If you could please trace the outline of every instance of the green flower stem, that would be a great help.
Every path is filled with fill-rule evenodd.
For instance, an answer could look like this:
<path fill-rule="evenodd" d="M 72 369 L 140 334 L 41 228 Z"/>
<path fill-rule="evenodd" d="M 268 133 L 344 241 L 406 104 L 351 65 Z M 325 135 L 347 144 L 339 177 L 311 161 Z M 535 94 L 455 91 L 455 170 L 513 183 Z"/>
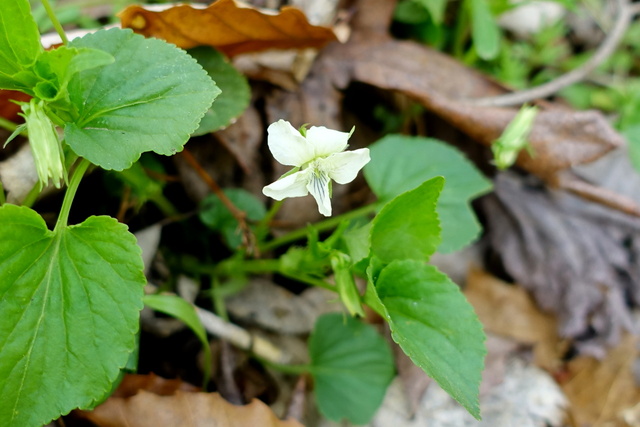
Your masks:
<path fill-rule="evenodd" d="M 162 212 L 166 217 L 175 217 L 179 215 L 179 211 L 175 207 L 162 193 L 157 195 L 150 198 L 150 199 Z"/>
<path fill-rule="evenodd" d="M 18 127 L 18 125 L 13 122 L 2 117 L 0 117 L 0 127 L 1 127 L 11 132 L 15 132 Z"/>
<path fill-rule="evenodd" d="M 256 274 L 265 273 L 276 273 L 291 279 L 304 283 L 337 292 L 336 288 L 331 284 L 320 279 L 308 276 L 300 272 L 291 272 L 283 269 L 279 259 L 256 259 L 244 260 L 232 259 L 219 264 L 212 269 L 205 266 L 198 270 L 199 273 L 210 274 L 213 276 L 223 275 L 231 273 L 252 273 Z"/>
<path fill-rule="evenodd" d="M 211 281 L 212 291 L 214 292 L 211 293 L 216 314 L 226 322 L 231 323 L 225 306 L 224 297 L 220 291 L 220 284 L 219 280 L 217 276 L 212 276 Z"/>
<path fill-rule="evenodd" d="M 71 205 L 83 176 L 91 163 L 87 159 L 82 159 L 75 169 L 71 178 L 63 200 L 59 216 L 54 229 L 54 233 L 61 227 L 66 227 L 71 206 Z"/>
<path fill-rule="evenodd" d="M 56 16 L 48 0 L 42 0 L 41 2 L 46 11 L 47 14 L 57 32 L 61 38 L 64 45 L 68 45 L 68 39 L 62 26 Z"/>
<path fill-rule="evenodd" d="M 306 373 L 310 371 L 310 367 L 307 365 L 288 365 L 276 363 L 263 358 L 258 356 L 254 354 L 253 357 L 260 361 L 264 365 L 278 371 L 286 374 L 297 375 L 301 375 Z"/>
<path fill-rule="evenodd" d="M 264 218 L 260 221 L 259 226 L 264 225 L 268 225 L 268 224 L 275 216 L 284 202 L 284 200 L 280 200 L 274 202 L 267 213 Z"/>
<path fill-rule="evenodd" d="M 284 271 L 278 271 L 278 273 L 286 277 L 299 282 L 305 283 L 309 285 L 318 287 L 326 289 L 334 292 L 338 292 L 335 286 L 323 280 L 312 277 L 306 276 L 297 272 L 295 274 Z"/>
<path fill-rule="evenodd" d="M 469 34 L 470 16 L 470 11 L 471 5 L 469 0 L 463 0 L 459 7 L 458 17 L 454 31 L 453 44 L 453 48 L 454 58 L 462 59 L 464 55 L 464 45 Z"/>
<path fill-rule="evenodd" d="M 32 207 L 35 202 L 36 201 L 38 196 L 40 195 L 41 191 L 39 182 L 37 181 L 28 193 L 22 202 L 21 205 L 27 207 Z"/>
<path fill-rule="evenodd" d="M 0 182 L 0 206 L 2 205 L 6 202 L 6 198 L 4 190 L 4 188 L 1 181 Z"/>
<path fill-rule="evenodd" d="M 348 212 L 344 214 L 321 221 L 317 223 L 313 224 L 313 228 L 320 232 L 332 229 L 338 226 L 341 222 L 353 219 L 370 214 L 376 211 L 380 207 L 376 202 Z M 307 228 L 300 228 L 280 237 L 265 243 L 259 247 L 260 251 L 263 252 L 297 241 L 305 237 L 307 233 Z"/>

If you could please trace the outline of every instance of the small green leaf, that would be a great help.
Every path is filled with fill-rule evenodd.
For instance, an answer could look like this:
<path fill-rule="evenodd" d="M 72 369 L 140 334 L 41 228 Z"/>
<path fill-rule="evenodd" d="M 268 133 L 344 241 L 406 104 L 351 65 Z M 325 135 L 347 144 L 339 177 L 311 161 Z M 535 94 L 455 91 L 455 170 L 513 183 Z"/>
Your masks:
<path fill-rule="evenodd" d="M 113 172 L 113 176 L 122 183 L 130 188 L 140 207 L 149 200 L 157 201 L 163 197 L 163 190 L 164 186 L 162 182 L 152 178 L 146 172 L 142 162 L 144 158 L 139 161 L 134 163 L 131 167 L 120 172 Z"/>
<path fill-rule="evenodd" d="M 387 387 L 394 375 L 393 360 L 389 346 L 373 327 L 357 320 L 337 313 L 320 316 L 309 341 L 309 351 L 311 360 L 310 371 L 314 379 L 316 398 L 321 413 L 330 420 L 338 421 L 344 418 L 355 424 L 365 424 L 370 421 L 383 399 Z"/>
<path fill-rule="evenodd" d="M 215 194 L 211 194 L 202 201 L 200 215 L 201 221 L 211 229 L 221 232 L 228 246 L 233 249 L 239 247 L 242 243 L 242 237 L 240 233 L 238 222 L 229 210 Z M 252 194 L 242 189 L 227 189 L 223 192 L 231 202 L 239 209 L 246 213 L 246 217 L 249 221 L 256 222 L 262 220 L 266 214 L 266 210 L 263 203 Z"/>
<path fill-rule="evenodd" d="M 19 89 L 24 86 L 14 79 L 16 74 L 29 69 L 43 51 L 40 41 L 40 35 L 36 23 L 31 14 L 29 0 L 2 0 L 0 4 L 0 88 L 7 89 Z"/>
<path fill-rule="evenodd" d="M 447 0 L 413 0 L 418 3 L 428 10 L 435 25 L 441 25 L 443 21 L 446 8 L 447 4 Z"/>
<path fill-rule="evenodd" d="M 400 195 L 385 205 L 378 215 L 374 218 L 371 230 L 371 252 L 383 262 L 388 263 L 397 259 L 415 259 L 425 261 L 434 253 L 440 243 L 440 225 L 436 208 L 436 204 L 445 180 L 441 177 L 435 177 L 416 188 Z"/>
<path fill-rule="evenodd" d="M 418 25 L 428 23 L 430 19 L 430 11 L 422 4 L 421 0 L 402 0 L 398 2 L 394 11 L 394 20 L 406 24 Z"/>
<path fill-rule="evenodd" d="M 194 57 L 215 82 L 222 92 L 216 100 L 214 107 L 209 109 L 200 122 L 200 126 L 193 135 L 203 135 L 225 127 L 230 124 L 245 111 L 249 104 L 251 95 L 251 90 L 246 77 L 241 73 L 218 51 L 206 46 L 190 49 L 188 53 Z"/>
<path fill-rule="evenodd" d="M 55 232 L 48 230 L 43 219 L 32 209 L 6 204 L 0 207 L 0 311 L 3 317 L 0 330 L 0 425 L 21 427 L 42 425 L 75 408 L 89 408 L 108 391 L 134 349 L 145 280 L 140 250 L 133 235 L 127 231 L 126 226 L 109 217 L 91 217 L 81 224 L 62 228 Z"/>
<path fill-rule="evenodd" d="M 368 222 L 361 226 L 348 229 L 343 233 L 342 238 L 344 241 L 350 257 L 351 257 L 353 263 L 356 264 L 368 257 L 370 250 L 370 241 L 369 237 L 371 230 L 372 222 Z"/>
<path fill-rule="evenodd" d="M 67 86 L 72 76 L 77 73 L 86 70 L 109 64 L 115 61 L 112 55 L 100 50 L 85 48 L 77 49 L 64 46 L 61 46 L 56 49 L 46 51 L 41 54 L 36 63 L 34 69 L 36 74 L 44 81 L 38 84 L 48 83 L 52 90 L 50 91 L 44 91 L 36 89 L 35 94 L 40 98 L 49 101 L 53 101 L 67 95 Z"/>
<path fill-rule="evenodd" d="M 481 419 L 478 400 L 479 389 L 486 351 L 484 344 L 485 337 L 482 327 L 473 309 L 459 289 L 447 276 L 439 272 L 435 267 L 413 260 L 399 260 L 391 263 L 383 269 L 376 283 L 377 293 L 386 309 L 393 338 L 410 358 L 476 418 Z"/>
<path fill-rule="evenodd" d="M 144 304 L 155 310 L 172 316 L 184 322 L 194 333 L 202 343 L 205 356 L 204 370 L 203 389 L 206 385 L 210 376 L 210 369 L 212 365 L 212 356 L 206 332 L 195 310 L 194 306 L 176 295 L 160 294 L 155 295 L 145 295 L 143 299 Z"/>
<path fill-rule="evenodd" d="M 475 49 L 481 59 L 488 60 L 493 59 L 499 54 L 500 40 L 500 30 L 491 12 L 486 0 L 470 0 L 471 2 L 472 35 Z"/>
<path fill-rule="evenodd" d="M 152 151 L 164 155 L 172 155 L 181 150 L 192 132 L 196 130 L 202 117 L 220 91 L 199 64 L 183 51 L 159 39 L 147 39 L 128 30 L 113 29 L 99 31 L 74 40 L 70 43 L 71 47 L 100 49 L 115 57 L 115 63 L 84 71 L 73 76 L 69 85 L 70 99 L 77 110 L 76 119 L 65 127 L 65 140 L 75 153 L 106 169 L 122 170 L 128 168 L 143 152 Z"/>
<path fill-rule="evenodd" d="M 446 184 L 438 200 L 437 210 L 440 218 L 442 229 L 442 243 L 438 248 L 438 252 L 453 252 L 460 249 L 478 236 L 481 227 L 469 205 L 469 200 L 487 192 L 491 187 L 491 183 L 456 149 L 435 139 L 397 135 L 388 135 L 370 146 L 371 160 L 364 168 L 365 178 L 376 195 L 383 203 L 404 192 L 412 189 L 434 176 L 444 176 Z"/>

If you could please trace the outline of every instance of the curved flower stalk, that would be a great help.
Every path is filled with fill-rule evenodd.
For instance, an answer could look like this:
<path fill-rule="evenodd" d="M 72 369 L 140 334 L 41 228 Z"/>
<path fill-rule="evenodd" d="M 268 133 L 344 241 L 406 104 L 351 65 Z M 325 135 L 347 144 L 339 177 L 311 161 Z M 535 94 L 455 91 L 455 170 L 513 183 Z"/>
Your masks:
<path fill-rule="evenodd" d="M 352 151 L 344 151 L 348 145 L 348 140 L 353 130 L 349 133 L 328 129 L 324 127 L 311 127 L 307 131 L 304 127 L 297 131 L 288 121 L 280 120 L 268 126 L 268 146 L 275 159 L 283 165 L 294 166 L 292 170 L 273 183 L 263 188 L 263 194 L 276 200 L 282 200 L 288 197 L 301 197 L 311 193 L 318 205 L 319 211 L 323 216 L 330 216 L 332 211 L 330 198 L 332 186 L 332 180 L 340 184 L 345 184 L 354 180 L 358 173 L 370 160 L 369 149 L 365 148 Z"/>

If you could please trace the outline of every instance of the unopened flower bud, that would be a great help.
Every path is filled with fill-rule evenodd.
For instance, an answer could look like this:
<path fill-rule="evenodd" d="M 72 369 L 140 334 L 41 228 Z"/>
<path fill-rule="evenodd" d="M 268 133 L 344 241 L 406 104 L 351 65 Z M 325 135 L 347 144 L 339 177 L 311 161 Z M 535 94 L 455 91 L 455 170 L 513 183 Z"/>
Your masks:
<path fill-rule="evenodd" d="M 31 99 L 30 103 L 22 103 L 23 116 L 26 120 L 28 134 L 29 140 L 39 179 L 41 188 L 48 184 L 50 178 L 57 189 L 60 188 L 62 182 L 66 180 L 66 174 L 64 164 L 64 156 L 60 140 L 53 124 L 50 119 L 46 114 L 44 108 L 44 102 Z"/>

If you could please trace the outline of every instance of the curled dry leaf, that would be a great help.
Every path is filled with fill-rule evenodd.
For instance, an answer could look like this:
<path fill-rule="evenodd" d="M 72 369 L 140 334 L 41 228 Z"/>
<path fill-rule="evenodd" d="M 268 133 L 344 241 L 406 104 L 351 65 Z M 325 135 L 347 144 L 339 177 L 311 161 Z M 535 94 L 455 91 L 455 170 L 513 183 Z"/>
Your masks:
<path fill-rule="evenodd" d="M 261 51 L 268 49 L 313 48 L 320 48 L 332 41 L 337 40 L 336 36 L 330 28 L 311 25 L 303 13 L 297 9 L 285 6 L 280 13 L 265 12 L 242 4 L 233 0 L 220 0 L 203 9 L 198 9 L 188 5 L 175 6 L 160 12 L 149 11 L 139 6 L 130 6 L 119 14 L 123 28 L 130 28 L 141 34 L 163 39 L 185 49 L 206 45 L 214 47 L 231 57 L 243 53 Z"/>
<path fill-rule="evenodd" d="M 201 389 L 191 384 L 178 379 L 166 379 L 151 373 L 146 375 L 134 374 L 126 374 L 118 387 L 111 397 L 125 398 L 133 396 L 142 390 L 147 391 L 162 396 L 169 396 L 180 390 L 184 392 L 195 392 Z"/>
<path fill-rule="evenodd" d="M 561 192 L 550 190 L 533 178 L 526 179 L 504 173 L 497 176 L 494 185 L 494 195 L 482 199 L 482 207 L 487 217 L 490 242 L 494 250 L 501 255 L 505 269 L 520 284 L 531 292 L 540 306 L 558 315 L 560 335 L 576 339 L 578 351 L 602 357 L 605 352 L 605 348 L 618 342 L 622 329 L 633 330 L 631 305 L 640 305 L 640 266 L 637 261 L 640 251 L 640 219 L 627 216 L 601 206 Z"/>
<path fill-rule="evenodd" d="M 129 398 L 112 397 L 92 411 L 85 413 L 85 417 L 100 427 L 117 427 L 121 426 L 136 427 L 161 426 L 206 427 L 216 426 L 233 427 L 259 426 L 264 427 L 303 427 L 296 420 L 281 421 L 266 404 L 255 399 L 249 404 L 242 406 L 236 406 L 226 401 L 217 393 L 188 393 L 177 390 L 175 394 L 168 396 L 161 396 L 143 390 L 134 396 Z"/>

